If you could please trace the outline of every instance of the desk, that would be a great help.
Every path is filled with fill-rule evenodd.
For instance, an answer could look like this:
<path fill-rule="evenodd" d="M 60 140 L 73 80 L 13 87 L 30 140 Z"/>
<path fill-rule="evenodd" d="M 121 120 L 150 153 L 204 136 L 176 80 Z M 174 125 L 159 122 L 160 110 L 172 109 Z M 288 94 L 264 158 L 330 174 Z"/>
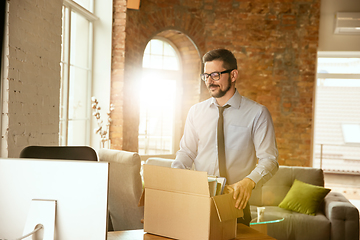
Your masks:
<path fill-rule="evenodd" d="M 141 229 L 142 230 L 136 230 L 120 231 L 110 232 L 109 231 L 107 240 L 165 240 L 170 238 L 168 238 L 154 235 L 146 233 Z M 253 229 L 242 224 L 238 224 L 237 232 L 237 236 L 236 239 L 241 240 L 275 240 L 275 239 L 263 233 L 261 233 Z"/>

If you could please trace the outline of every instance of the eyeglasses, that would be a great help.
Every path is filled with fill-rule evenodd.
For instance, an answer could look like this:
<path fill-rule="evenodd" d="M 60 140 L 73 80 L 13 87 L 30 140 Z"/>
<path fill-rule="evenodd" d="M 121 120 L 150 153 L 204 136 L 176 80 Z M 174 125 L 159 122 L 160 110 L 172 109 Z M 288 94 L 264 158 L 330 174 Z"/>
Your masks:
<path fill-rule="evenodd" d="M 227 70 L 220 72 L 213 72 L 209 74 L 205 73 L 200 74 L 201 79 L 205 82 L 207 81 L 210 76 L 212 80 L 216 81 L 220 80 L 221 76 L 221 74 L 228 73 L 229 73 L 234 70 L 235 70 L 235 68 L 233 69 Z"/>

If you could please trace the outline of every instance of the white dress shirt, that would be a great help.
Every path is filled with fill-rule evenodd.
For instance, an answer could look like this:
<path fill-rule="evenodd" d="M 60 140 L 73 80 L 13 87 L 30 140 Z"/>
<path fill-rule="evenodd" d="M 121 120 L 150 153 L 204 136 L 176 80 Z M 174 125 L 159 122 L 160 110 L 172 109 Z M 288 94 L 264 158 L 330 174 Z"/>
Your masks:
<path fill-rule="evenodd" d="M 230 105 L 230 107 L 225 109 L 223 114 L 224 118 L 224 131 L 227 179 L 227 184 L 232 184 L 241 180 L 246 177 L 252 179 L 258 186 L 263 184 L 275 174 L 279 166 L 277 161 L 278 153 L 272 119 L 270 114 L 266 107 L 240 95 L 237 90 L 230 100 L 223 106 Z M 180 150 L 176 153 L 176 158 L 172 165 L 173 168 L 185 168 L 190 169 L 194 163 L 196 171 L 204 171 L 211 175 L 219 176 L 217 145 L 217 123 L 219 115 L 218 105 L 214 97 L 190 107 L 186 122 L 183 136 L 180 143 Z"/>

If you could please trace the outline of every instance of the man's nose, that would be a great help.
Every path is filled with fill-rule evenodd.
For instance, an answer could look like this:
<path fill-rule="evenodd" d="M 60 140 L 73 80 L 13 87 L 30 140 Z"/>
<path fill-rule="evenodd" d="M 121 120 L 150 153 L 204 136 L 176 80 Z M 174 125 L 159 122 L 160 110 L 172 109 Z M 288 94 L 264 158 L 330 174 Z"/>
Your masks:
<path fill-rule="evenodd" d="M 211 76 L 209 76 L 206 81 L 207 84 L 209 85 L 213 83 L 214 81 Z"/>

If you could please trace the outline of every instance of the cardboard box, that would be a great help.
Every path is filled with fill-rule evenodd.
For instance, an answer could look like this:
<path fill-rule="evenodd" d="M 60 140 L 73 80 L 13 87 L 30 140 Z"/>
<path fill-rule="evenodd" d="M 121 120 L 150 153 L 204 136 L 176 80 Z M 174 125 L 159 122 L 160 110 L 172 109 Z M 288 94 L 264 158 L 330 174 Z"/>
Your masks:
<path fill-rule="evenodd" d="M 170 168 L 151 165 L 144 165 L 143 173 L 144 179 L 144 191 L 139 205 L 144 205 L 144 231 L 149 233 L 177 239 L 196 240 L 206 239 L 223 240 L 232 239 L 236 237 L 237 223 L 237 218 L 243 216 L 243 211 L 235 208 L 235 201 L 231 194 L 226 194 L 210 197 L 209 192 L 208 181 L 206 172 Z"/>

